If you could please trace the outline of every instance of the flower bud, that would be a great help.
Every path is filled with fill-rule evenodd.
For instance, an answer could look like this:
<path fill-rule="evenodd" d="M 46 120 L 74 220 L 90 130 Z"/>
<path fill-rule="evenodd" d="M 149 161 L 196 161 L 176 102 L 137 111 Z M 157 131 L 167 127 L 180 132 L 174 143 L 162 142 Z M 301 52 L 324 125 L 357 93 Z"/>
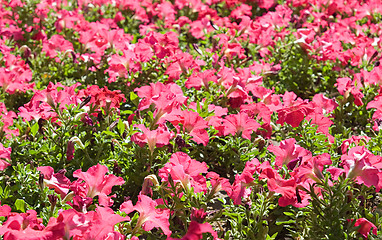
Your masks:
<path fill-rule="evenodd" d="M 203 210 L 205 209 L 198 209 L 193 207 L 191 210 L 191 221 L 195 221 L 199 223 L 203 223 L 204 222 L 207 215 L 207 213 Z"/>
<path fill-rule="evenodd" d="M 74 146 L 74 142 L 72 141 L 68 141 L 66 154 L 67 158 L 67 161 L 71 161 L 74 157 L 74 150 L 75 152 Z"/>
<path fill-rule="evenodd" d="M 79 145 L 80 148 L 83 149 L 85 148 L 82 142 L 78 137 L 75 136 L 73 137 L 68 141 L 73 142 L 74 142 Z"/>
<path fill-rule="evenodd" d="M 56 106 L 52 97 L 50 93 L 48 93 L 50 92 L 46 93 L 47 101 L 47 102 L 54 110 L 56 107 Z"/>
<path fill-rule="evenodd" d="M 44 176 L 40 171 L 39 175 L 39 179 L 38 182 L 40 190 L 43 191 L 44 187 Z"/>
<path fill-rule="evenodd" d="M 152 186 L 157 187 L 159 186 L 159 182 L 156 176 L 152 174 L 147 176 L 144 179 L 143 185 L 142 187 L 141 194 L 148 195 L 148 194 L 152 195 Z"/>
<path fill-rule="evenodd" d="M 48 199 L 50 203 L 52 208 L 54 208 L 56 205 L 58 198 L 57 196 L 53 194 L 49 194 L 48 197 Z"/>

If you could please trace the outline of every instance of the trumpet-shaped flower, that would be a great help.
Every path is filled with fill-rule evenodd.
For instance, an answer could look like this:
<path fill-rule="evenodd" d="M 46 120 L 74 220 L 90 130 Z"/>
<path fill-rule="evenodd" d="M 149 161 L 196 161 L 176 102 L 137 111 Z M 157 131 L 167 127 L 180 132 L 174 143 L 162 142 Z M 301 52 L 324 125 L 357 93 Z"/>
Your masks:
<path fill-rule="evenodd" d="M 65 175 L 66 170 L 60 170 L 59 172 L 55 173 L 53 168 L 49 166 L 44 166 L 36 168 L 44 175 L 44 183 L 47 187 L 55 189 L 56 193 L 60 194 L 62 199 L 66 196 L 69 191 L 70 186 L 71 182 L 70 181 Z"/>
<path fill-rule="evenodd" d="M 169 162 L 165 164 L 165 166 L 159 170 L 159 175 L 163 181 L 168 181 L 169 175 L 170 175 L 174 182 L 179 182 L 185 190 L 190 190 L 192 186 L 196 192 L 206 191 L 206 181 L 205 177 L 200 174 L 206 173 L 208 168 L 205 162 L 202 163 L 190 158 L 186 153 L 181 152 L 177 152 L 172 155 Z"/>
<path fill-rule="evenodd" d="M 111 192 L 112 187 L 116 185 L 122 185 L 125 181 L 121 177 L 117 177 L 112 174 L 105 175 L 108 171 L 107 167 L 103 165 L 97 164 L 97 165 L 90 167 L 87 172 L 83 172 L 79 169 L 74 172 L 73 176 L 78 178 L 84 181 L 86 185 L 86 197 L 94 198 L 95 196 L 99 196 L 99 200 L 102 205 L 110 205 L 109 201 L 111 200 L 108 196 Z"/>
<path fill-rule="evenodd" d="M 137 204 L 134 207 L 131 200 L 125 202 L 121 205 L 120 210 L 128 214 L 133 211 L 138 211 L 140 215 L 135 229 L 142 227 L 144 231 L 149 231 L 155 227 L 161 228 L 164 234 L 168 236 L 172 234 L 169 228 L 170 225 L 169 220 L 169 213 L 170 213 L 169 209 L 162 209 L 156 208 L 159 204 L 146 195 L 139 195 Z"/>
<path fill-rule="evenodd" d="M 371 231 L 373 233 L 371 234 L 377 235 L 377 227 L 372 223 L 366 219 L 364 218 L 359 218 L 361 219 L 357 219 L 354 225 L 355 227 L 360 226 L 360 227 L 358 230 L 359 234 L 360 233 L 366 240 Z"/>
<path fill-rule="evenodd" d="M 11 150 L 13 150 L 9 147 L 10 148 L 5 148 L 0 142 L 0 171 L 2 171 L 7 168 L 7 167 L 11 165 L 9 162 L 11 159 L 10 154 L 11 156 Z"/>
<path fill-rule="evenodd" d="M 292 138 L 281 141 L 279 146 L 271 145 L 268 148 L 268 150 L 276 155 L 275 164 L 280 167 L 285 164 L 286 165 L 291 161 L 298 158 L 299 157 L 303 157 L 309 155 L 310 153 L 309 151 L 295 144 L 296 142 L 295 138 Z"/>
<path fill-rule="evenodd" d="M 341 157 L 343 167 L 346 173 L 348 178 L 355 178 L 358 183 L 366 185 L 368 187 L 375 186 L 378 192 L 382 187 L 382 173 L 380 169 L 382 168 L 382 157 L 373 155 L 372 153 L 363 146 L 357 146 L 350 149 L 348 154 Z"/>
<path fill-rule="evenodd" d="M 137 144 L 141 147 L 142 147 L 146 144 L 148 144 L 149 149 L 152 155 L 155 147 L 162 147 L 168 144 L 170 139 L 174 136 L 173 135 L 171 131 L 170 133 L 163 125 L 160 125 L 157 129 L 153 130 L 146 128 L 143 124 L 136 125 L 136 127 L 140 129 L 142 132 L 136 133 L 132 135 L 131 140 Z"/>

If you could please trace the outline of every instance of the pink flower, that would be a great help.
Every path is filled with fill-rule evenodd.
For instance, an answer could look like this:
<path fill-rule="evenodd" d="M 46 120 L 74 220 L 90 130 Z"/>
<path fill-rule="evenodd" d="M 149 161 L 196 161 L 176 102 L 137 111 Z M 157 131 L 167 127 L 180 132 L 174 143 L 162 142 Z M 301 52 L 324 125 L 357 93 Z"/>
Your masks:
<path fill-rule="evenodd" d="M 334 141 L 334 137 L 329 133 L 329 128 L 333 123 L 328 117 L 324 116 L 321 110 L 317 108 L 316 107 L 315 111 L 311 112 L 306 118 L 307 121 L 311 120 L 311 122 L 309 123 L 313 124 L 318 125 L 317 132 L 319 132 L 325 134 L 325 137 L 326 135 L 331 143 L 335 142 Z"/>
<path fill-rule="evenodd" d="M 382 157 L 373 155 L 370 151 L 363 146 L 357 146 L 350 149 L 347 155 L 341 155 L 342 164 L 344 169 L 347 174 L 347 178 L 355 178 L 358 183 L 366 185 L 368 187 L 375 186 L 378 192 L 382 187 L 382 171 L 380 170 L 382 166 Z"/>
<path fill-rule="evenodd" d="M 169 140 L 173 137 L 173 133 L 168 131 L 169 130 L 162 125 L 161 125 L 156 129 L 155 130 L 151 130 L 147 128 L 142 124 L 135 125 L 135 127 L 139 128 L 143 133 L 139 132 L 132 135 L 131 140 L 137 144 L 141 147 L 142 147 L 146 144 L 148 144 L 149 149 L 151 153 L 152 154 L 153 154 L 154 148 L 157 147 L 162 147 L 168 144 L 169 144 Z"/>
<path fill-rule="evenodd" d="M 182 89 L 177 85 L 173 83 L 167 84 L 165 85 L 160 82 L 154 83 L 156 84 L 151 83 L 150 86 L 145 86 L 138 88 L 134 90 L 137 94 L 142 99 L 139 104 L 138 109 L 141 111 L 148 108 L 153 104 L 155 105 L 154 118 L 155 116 L 154 123 L 157 123 L 162 116 L 169 113 L 175 109 L 177 109 L 182 105 L 186 103 L 187 98 L 184 97 Z"/>
<path fill-rule="evenodd" d="M 270 178 L 267 183 L 268 187 L 269 190 L 274 192 L 279 193 L 282 195 L 279 199 L 278 202 L 281 207 L 286 207 L 284 206 L 292 205 L 296 207 L 304 207 L 308 205 L 309 196 L 308 195 L 305 191 L 298 191 L 296 180 L 295 178 L 284 179 L 279 175 L 278 175 L 274 178 Z"/>
<path fill-rule="evenodd" d="M 342 154 L 346 154 L 350 145 L 353 144 L 360 146 L 365 145 L 371 138 L 367 136 L 353 136 L 343 141 L 341 145 L 341 150 Z"/>
<path fill-rule="evenodd" d="M 192 136 L 191 140 L 195 141 L 197 143 L 202 144 L 206 146 L 209 140 L 209 137 L 206 128 L 208 128 L 207 121 L 202 118 L 197 112 L 184 110 L 178 110 L 174 111 L 165 117 L 165 121 L 166 120 L 170 122 L 175 126 L 179 125 L 177 124 L 182 124 L 183 128 L 183 130 L 191 136 Z"/>
<path fill-rule="evenodd" d="M 340 94 L 344 96 L 344 99 L 349 99 L 347 98 L 351 95 L 350 94 L 354 97 L 354 101 L 355 105 L 359 106 L 363 105 L 362 99 L 364 96 L 364 94 L 360 91 L 362 91 L 361 87 L 361 83 L 358 82 L 358 85 L 356 80 L 353 80 L 353 81 L 349 78 L 338 78 L 337 81 L 336 85 Z"/>
<path fill-rule="evenodd" d="M 218 240 L 219 239 L 217 233 L 213 230 L 212 226 L 208 223 L 199 223 L 196 221 L 191 221 L 186 234 L 180 239 L 168 238 L 168 240 L 198 240 L 203 239 L 203 233 L 210 233 L 213 237 L 216 240 Z"/>
<path fill-rule="evenodd" d="M 36 91 L 30 102 L 19 108 L 19 116 L 23 117 L 25 121 L 29 121 L 32 119 L 37 119 L 42 118 L 47 120 L 58 115 L 52 109 L 58 106 L 61 110 L 72 104 L 77 105 L 80 101 L 75 91 L 75 88 L 82 84 L 77 83 L 69 87 L 64 86 L 60 83 L 54 84 L 50 82 L 46 89 L 42 90 Z"/>
<path fill-rule="evenodd" d="M 0 228 L 0 235 L 3 235 L 4 239 L 13 240 L 23 239 L 28 240 L 39 240 L 50 239 L 55 240 L 61 239 L 64 235 L 64 224 L 56 221 L 56 219 L 52 218 L 49 221 L 48 225 L 45 227 L 42 223 L 42 219 L 38 219 L 36 211 L 32 210 L 29 210 L 25 213 L 14 213 L 10 215 Z"/>
<path fill-rule="evenodd" d="M 382 96 L 380 95 L 377 96 L 373 99 L 375 100 L 370 101 L 367 105 L 366 109 L 375 108 L 376 110 L 373 115 L 372 118 L 375 122 L 374 127 L 373 125 L 373 130 L 378 131 L 380 131 L 381 127 L 382 113 Z"/>
<path fill-rule="evenodd" d="M 361 219 L 357 219 L 354 226 L 360 226 L 360 229 L 359 227 L 358 231 L 365 239 L 367 239 L 370 232 L 371 230 L 372 232 L 372 234 L 377 235 L 377 227 L 372 223 L 366 219 L 364 218 L 359 218 Z"/>
<path fill-rule="evenodd" d="M 291 161 L 298 158 L 299 157 L 303 157 L 309 155 L 310 153 L 309 151 L 295 144 L 296 142 L 295 138 L 292 138 L 281 141 L 279 146 L 271 145 L 268 148 L 268 150 L 276 155 L 275 164 L 280 167 L 285 164 L 286 165 Z"/>
<path fill-rule="evenodd" d="M 88 172 L 83 172 L 79 169 L 74 172 L 73 176 L 78 178 L 84 181 L 86 185 L 86 192 L 87 192 L 86 196 L 92 198 L 99 195 L 100 204 L 108 206 L 110 205 L 110 197 L 107 196 L 111 193 L 112 187 L 116 185 L 121 185 L 125 183 L 125 182 L 121 177 L 117 177 L 112 174 L 105 175 L 108 171 L 107 167 L 103 165 L 98 164 L 91 167 L 86 171 Z"/>
<path fill-rule="evenodd" d="M 95 212 L 87 213 L 87 219 L 91 222 L 91 226 L 87 229 L 89 230 L 83 235 L 87 236 L 83 239 L 105 240 L 103 239 L 113 239 L 112 236 L 119 237 L 116 239 L 121 239 L 121 234 L 115 232 L 114 227 L 116 224 L 125 221 L 130 220 L 130 217 L 123 217 L 119 215 L 114 213 L 114 212 L 111 208 L 98 206 Z"/>
<path fill-rule="evenodd" d="M 203 86 L 207 89 L 210 87 L 208 85 L 210 81 L 217 83 L 217 78 L 214 73 L 215 73 L 215 70 L 206 70 L 206 71 L 193 74 L 189 78 L 185 83 L 186 88 L 191 88 L 193 87 L 198 90 Z"/>
<path fill-rule="evenodd" d="M 166 163 L 164 167 L 159 170 L 159 175 L 163 181 L 168 181 L 168 175 L 172 175 L 171 176 L 174 182 L 180 182 L 182 186 L 185 190 L 189 190 L 193 187 L 195 192 L 199 192 L 207 190 L 205 177 L 200 174 L 206 173 L 208 168 L 205 162 L 202 163 L 190 158 L 186 153 L 181 152 L 177 152 L 172 155 L 168 163 Z"/>
<path fill-rule="evenodd" d="M 19 135 L 19 131 L 16 127 L 16 129 L 11 129 L 12 127 L 14 118 L 17 118 L 17 115 L 12 111 L 7 111 L 7 109 L 4 103 L 2 102 L 0 102 L 0 113 L 1 117 L 0 118 L 0 122 L 2 123 L 0 126 L 0 135 L 2 131 L 3 132 L 6 133 L 6 137 L 7 139 L 12 137 L 13 136 L 17 136 Z"/>
<path fill-rule="evenodd" d="M 232 190 L 230 191 L 226 191 L 227 193 L 234 202 L 234 204 L 238 205 L 242 203 L 242 200 L 243 198 L 247 200 L 250 198 L 248 198 L 251 193 L 251 189 L 247 187 L 250 187 L 254 180 L 253 174 L 256 172 L 256 167 L 260 164 L 258 160 L 256 158 L 246 163 L 245 167 L 242 173 L 235 176 L 235 180 L 232 186 Z"/>
<path fill-rule="evenodd" d="M 52 167 L 48 166 L 41 166 L 43 167 L 38 167 L 37 170 L 41 172 L 44 176 L 44 185 L 52 189 L 55 189 L 55 192 L 61 195 L 61 199 L 62 199 L 66 196 L 69 191 L 69 188 L 71 183 L 70 181 L 65 175 L 66 170 L 61 170 L 57 173 L 54 173 L 54 169 Z"/>
<path fill-rule="evenodd" d="M 0 216 L 8 217 L 11 212 L 11 207 L 7 205 L 3 205 L 1 206 L 0 207 Z"/>
<path fill-rule="evenodd" d="M 318 179 L 323 179 L 324 177 L 322 173 L 323 170 L 325 165 L 331 165 L 332 161 L 330 159 L 330 155 L 327 153 L 323 153 L 325 154 L 318 155 L 311 158 L 309 157 L 304 160 L 299 167 L 298 167 L 290 174 L 299 180 L 299 182 L 304 181 L 311 179 L 318 181 L 320 180 Z"/>
<path fill-rule="evenodd" d="M 173 60 L 172 61 L 167 68 L 165 74 L 168 74 L 170 80 L 179 79 L 180 76 L 183 72 L 183 74 L 187 74 L 189 69 L 194 69 L 194 71 L 199 70 L 200 68 L 196 62 L 191 54 L 178 50 L 169 60 Z"/>
<path fill-rule="evenodd" d="M 134 72 L 140 70 L 140 64 L 136 57 L 135 53 L 133 51 L 129 50 L 123 50 L 123 57 L 118 54 L 116 54 L 112 55 L 108 61 L 110 67 L 105 71 L 105 73 L 109 73 L 110 79 L 109 77 L 109 82 L 113 82 L 117 81 L 117 78 L 127 78 L 129 73 Z"/>
<path fill-rule="evenodd" d="M 53 58 L 57 56 L 57 52 L 67 51 L 68 50 L 72 50 L 73 52 L 73 44 L 66 40 L 60 35 L 56 35 L 58 34 L 54 35 L 48 40 L 43 42 L 43 47 L 42 51 L 46 53 L 47 56 Z"/>
<path fill-rule="evenodd" d="M 91 223 L 88 218 L 87 220 L 86 214 L 77 211 L 73 209 L 67 209 L 69 210 L 65 210 L 60 213 L 57 219 L 58 222 L 61 222 L 65 224 L 65 232 L 64 237 L 65 235 L 66 239 L 71 239 L 71 237 L 80 236 L 86 232 L 89 228 L 91 224 Z"/>
<path fill-rule="evenodd" d="M 324 111 L 325 109 L 325 113 L 330 113 L 334 111 L 338 106 L 338 105 L 335 100 L 331 99 L 330 99 L 326 97 L 322 94 L 317 94 L 313 97 L 312 101 L 315 105 L 315 106 L 323 109 Z"/>
<path fill-rule="evenodd" d="M 170 225 L 169 220 L 169 213 L 170 213 L 169 209 L 162 209 L 156 208 L 159 204 L 146 195 L 139 195 L 137 204 L 134 207 L 131 200 L 125 202 L 121 205 L 120 210 L 128 214 L 134 211 L 138 211 L 140 215 L 136 226 L 133 231 L 137 231 L 141 226 L 145 231 L 149 231 L 155 227 L 160 227 L 165 235 L 170 236 L 171 232 L 169 228 Z"/>
<path fill-rule="evenodd" d="M 2 171 L 6 169 L 7 167 L 11 165 L 9 162 L 11 159 L 11 157 L 10 157 L 12 149 L 9 147 L 10 148 L 5 148 L 0 142 L 0 171 Z"/>
<path fill-rule="evenodd" d="M 237 134 L 241 134 L 243 138 L 250 139 L 251 139 L 251 136 L 252 132 L 257 130 L 260 126 L 260 124 L 248 116 L 247 113 L 243 112 L 239 112 L 238 114 L 232 114 L 227 116 L 223 121 L 224 131 L 223 129 L 224 135 L 228 135 L 231 134 L 234 136 Z"/>
<path fill-rule="evenodd" d="M 305 117 L 306 116 L 311 113 L 314 112 L 314 108 L 306 101 L 308 100 L 303 101 L 302 99 L 296 97 L 298 96 L 292 92 L 286 92 L 283 97 L 283 106 L 279 109 L 277 111 L 278 115 L 278 119 L 276 123 L 284 125 L 284 123 L 288 123 L 289 124 L 293 127 L 298 127 Z"/>

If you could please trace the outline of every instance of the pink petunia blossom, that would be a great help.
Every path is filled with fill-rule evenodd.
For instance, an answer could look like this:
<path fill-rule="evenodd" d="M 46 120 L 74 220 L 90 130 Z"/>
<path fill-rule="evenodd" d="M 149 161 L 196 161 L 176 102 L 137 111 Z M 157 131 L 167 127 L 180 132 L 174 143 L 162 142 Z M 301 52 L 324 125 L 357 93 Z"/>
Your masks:
<path fill-rule="evenodd" d="M 359 227 L 358 231 L 365 239 L 367 239 L 370 232 L 375 235 L 377 235 L 377 228 L 373 223 L 369 221 L 365 218 L 360 218 L 358 219 L 357 219 L 354 225 L 355 227 L 360 226 L 360 229 Z"/>
<path fill-rule="evenodd" d="M 363 146 L 356 146 L 349 150 L 348 154 L 341 156 L 342 164 L 344 169 L 347 174 L 347 178 L 355 178 L 358 184 L 363 184 L 368 187 L 375 186 L 378 192 L 382 187 L 382 171 L 380 170 L 382 167 L 382 157 L 374 155 L 367 149 Z"/>
<path fill-rule="evenodd" d="M 205 162 L 202 163 L 190 158 L 186 153 L 181 152 L 177 152 L 171 155 L 170 161 L 166 163 L 164 167 L 159 170 L 159 177 L 164 181 L 168 181 L 169 176 L 170 174 L 172 179 L 175 183 L 179 182 L 185 190 L 189 190 L 193 187 L 195 192 L 199 192 L 207 190 L 205 177 L 200 174 L 206 173 L 208 168 Z"/>
<path fill-rule="evenodd" d="M 9 162 L 11 159 L 11 151 L 12 151 L 11 147 L 5 148 L 0 142 L 0 171 L 2 171 L 6 169 L 7 167 L 11 165 Z"/>
<path fill-rule="evenodd" d="M 286 165 L 291 161 L 298 158 L 298 157 L 302 157 L 306 156 L 310 154 L 309 151 L 303 148 L 296 144 L 296 140 L 293 138 L 289 138 L 291 139 L 287 139 L 280 142 L 279 146 L 273 145 L 273 144 L 268 147 L 268 150 L 276 155 L 275 163 L 278 167 L 282 167 L 282 165 Z"/>
<path fill-rule="evenodd" d="M 61 239 L 64 235 L 64 224 L 60 222 L 56 222 L 56 219 L 52 218 L 49 221 L 46 227 L 42 224 L 42 219 L 38 219 L 36 211 L 32 210 L 29 210 L 25 213 L 12 213 L 0 228 L 0 235 L 3 235 L 4 239 L 15 240 L 19 239 L 32 240 L 39 240 L 50 239 L 55 240 Z"/>
<path fill-rule="evenodd" d="M 156 227 L 160 227 L 165 235 L 170 236 L 171 232 L 169 228 L 170 225 L 169 220 L 169 216 L 170 212 L 169 209 L 163 209 L 157 208 L 158 204 L 157 202 L 153 200 L 149 197 L 145 195 L 138 195 L 138 201 L 135 206 L 132 204 L 131 200 L 125 202 L 121 205 L 120 210 L 128 214 L 133 211 L 139 211 L 139 216 L 138 221 L 135 229 L 139 229 L 141 226 L 145 231 L 149 231 Z"/>
<path fill-rule="evenodd" d="M 209 137 L 206 128 L 208 128 L 208 122 L 201 117 L 197 112 L 185 110 L 175 110 L 162 119 L 169 121 L 175 126 L 182 124 L 182 128 L 184 132 L 188 133 L 192 138 L 190 139 L 197 143 L 202 144 L 206 146 L 209 140 Z"/>
<path fill-rule="evenodd" d="M 137 144 L 141 147 L 142 147 L 146 144 L 148 144 L 149 149 L 151 153 L 152 154 L 153 154 L 154 148 L 157 147 L 162 147 L 168 144 L 169 144 L 169 140 L 173 137 L 174 134 L 167 129 L 164 125 L 159 125 L 157 129 L 153 130 L 151 130 L 147 128 L 142 124 L 134 125 L 142 131 L 142 133 L 140 132 L 136 133 L 131 136 L 131 140 Z"/>
<path fill-rule="evenodd" d="M 65 176 L 66 170 L 60 170 L 59 172 L 55 173 L 53 168 L 49 166 L 41 166 L 43 167 L 38 167 L 37 170 L 41 172 L 43 174 L 44 178 L 44 185 L 50 188 L 55 190 L 56 193 L 60 194 L 61 198 L 62 199 L 66 196 L 69 191 L 69 190 L 71 183 L 69 179 Z"/>
<path fill-rule="evenodd" d="M 79 169 L 74 172 L 73 176 L 78 178 L 84 181 L 86 185 L 86 197 L 94 198 L 95 196 L 99 197 L 100 204 L 107 206 L 111 205 L 110 200 L 111 197 L 108 196 L 111 192 L 113 186 L 117 185 L 121 185 L 125 183 L 125 182 L 121 177 L 117 177 L 112 174 L 106 175 L 108 171 L 107 167 L 103 165 L 98 164 L 91 167 L 85 172 L 83 172 Z"/>
<path fill-rule="evenodd" d="M 213 237 L 214 240 L 218 240 L 219 239 L 217 233 L 215 232 L 210 224 L 211 223 L 199 223 L 196 221 L 191 221 L 189 225 L 187 233 L 180 239 L 172 238 L 168 238 L 168 240 L 199 240 L 203 239 L 203 233 L 210 233 Z"/>

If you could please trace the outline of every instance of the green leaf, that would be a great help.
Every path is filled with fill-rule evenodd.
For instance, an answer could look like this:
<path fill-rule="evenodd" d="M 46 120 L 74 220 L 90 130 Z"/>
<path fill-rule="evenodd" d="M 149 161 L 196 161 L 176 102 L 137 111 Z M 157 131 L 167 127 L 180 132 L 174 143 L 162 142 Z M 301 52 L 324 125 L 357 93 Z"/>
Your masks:
<path fill-rule="evenodd" d="M 284 212 L 283 211 L 284 215 L 289 216 L 295 216 L 295 213 L 289 212 Z"/>
<path fill-rule="evenodd" d="M 32 136 L 35 136 L 39 128 L 38 122 L 36 122 L 31 128 L 31 132 Z"/>
<path fill-rule="evenodd" d="M 25 201 L 21 199 L 17 199 L 15 203 L 16 210 L 20 211 L 24 213 L 25 213 Z"/>
<path fill-rule="evenodd" d="M 138 94 L 137 96 L 134 92 L 130 92 L 130 99 L 136 107 L 137 106 L 139 105 L 139 99 Z"/>
<path fill-rule="evenodd" d="M 125 129 L 125 125 L 122 120 L 123 119 L 119 119 L 117 127 L 120 135 L 122 135 L 124 133 Z"/>
<path fill-rule="evenodd" d="M 285 225 L 293 223 L 297 222 L 296 221 L 295 219 L 290 219 L 292 220 L 284 221 L 278 220 L 276 221 L 276 225 Z"/>

